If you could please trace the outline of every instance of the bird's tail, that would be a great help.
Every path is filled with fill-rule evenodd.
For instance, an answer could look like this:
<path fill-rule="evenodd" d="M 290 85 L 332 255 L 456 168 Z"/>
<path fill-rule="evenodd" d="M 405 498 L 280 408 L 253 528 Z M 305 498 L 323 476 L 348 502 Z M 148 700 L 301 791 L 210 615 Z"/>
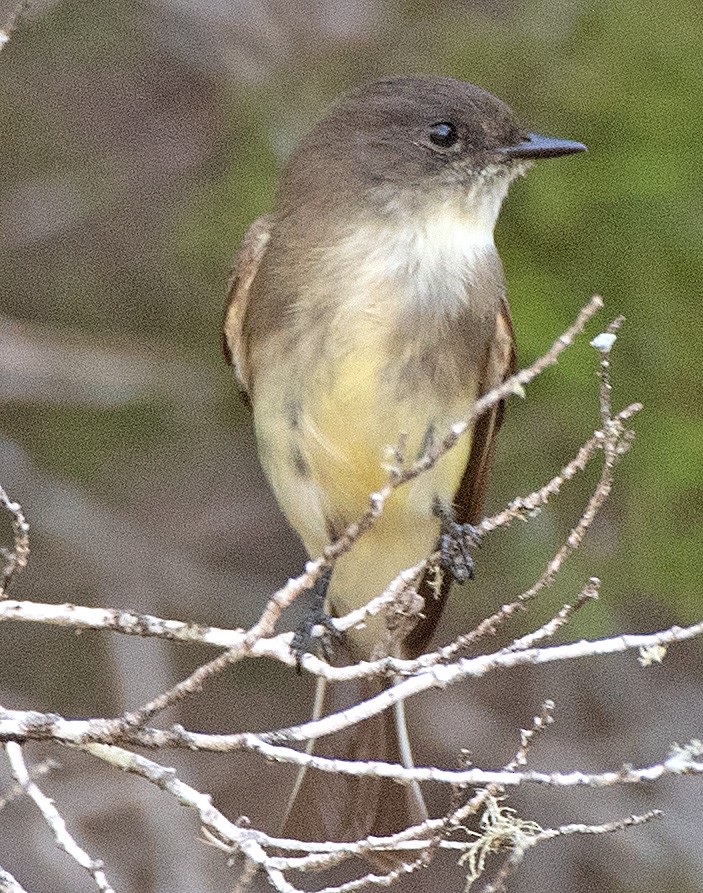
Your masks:
<path fill-rule="evenodd" d="M 363 777 L 301 769 L 290 799 L 282 831 L 285 837 L 310 841 L 355 841 L 370 836 L 386 836 L 423 821 L 428 817 L 418 785 L 401 785 L 387 778 Z M 380 761 L 396 763 L 410 767 L 412 763 L 402 703 L 398 707 L 374 716 L 351 728 L 313 744 L 318 755 L 336 759 L 359 761 Z M 336 712 L 380 693 L 389 683 L 376 679 L 355 680 L 351 693 L 345 684 L 343 698 L 338 682 L 325 691 L 325 682 L 321 679 L 318 683 L 315 705 L 315 714 Z"/>

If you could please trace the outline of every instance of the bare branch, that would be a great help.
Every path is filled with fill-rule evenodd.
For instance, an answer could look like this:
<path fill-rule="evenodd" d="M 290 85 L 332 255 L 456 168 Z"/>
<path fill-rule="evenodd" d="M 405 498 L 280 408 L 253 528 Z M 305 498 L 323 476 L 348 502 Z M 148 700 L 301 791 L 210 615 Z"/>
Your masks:
<path fill-rule="evenodd" d="M 33 765 L 29 769 L 29 776 L 32 781 L 45 776 L 55 769 L 59 767 L 59 762 L 49 759 Z M 0 798 L 0 811 L 6 807 L 6 806 L 25 794 L 24 790 L 17 782 L 15 785 Z"/>
<path fill-rule="evenodd" d="M 577 823 L 568 824 L 552 829 L 544 829 L 532 836 L 526 836 L 512 852 L 499 871 L 493 881 L 483 887 L 482 893 L 503 893 L 506 882 L 521 862 L 528 851 L 539 843 L 559 837 L 576 834 L 595 835 L 617 832 L 646 823 L 653 819 L 662 817 L 663 813 L 656 809 L 640 815 L 632 815 L 628 817 L 599 825 L 589 825 Z"/>
<path fill-rule="evenodd" d="M 563 627 L 586 603 L 597 599 L 601 581 L 595 577 L 591 577 L 573 604 L 567 604 L 549 621 L 539 629 L 522 637 L 517 639 L 509 646 L 505 650 L 509 652 L 528 649 L 547 638 L 553 637 L 559 629 Z"/>
<path fill-rule="evenodd" d="M 483 770 L 475 768 L 452 770 L 429 767 L 406 768 L 392 763 L 336 760 L 313 755 L 269 742 L 272 734 L 239 733 L 234 735 L 215 735 L 191 732 L 176 726 L 170 732 L 152 728 L 130 728 L 122 732 L 118 738 L 130 744 L 148 748 L 183 747 L 193 750 L 216 752 L 248 750 L 271 760 L 309 767 L 329 773 L 342 773 L 358 777 L 387 777 L 403 783 L 418 782 L 436 782 L 453 785 L 461 784 L 479 786 L 493 784 L 509 786 L 531 783 L 560 787 L 588 786 L 605 787 L 617 784 L 657 780 L 668 774 L 703 774 L 703 753 L 700 742 L 694 740 L 684 747 L 675 746 L 670 756 L 659 763 L 638 769 L 626 765 L 619 770 L 599 773 L 569 772 L 520 772 L 501 770 Z M 112 723 L 105 720 L 69 720 L 54 714 L 42 714 L 35 711 L 16 711 L 0 709 L 0 740 L 10 742 L 51 739 L 64 744 L 81 747 L 109 741 Z"/>
<path fill-rule="evenodd" d="M 14 876 L 0 866 L 0 893 L 28 893 L 28 891 L 18 883 Z"/>
<path fill-rule="evenodd" d="M 32 601 L 16 601 L 9 599 L 0 602 L 0 621 L 18 621 L 47 624 L 79 630 L 87 629 L 112 631 L 127 635 L 143 637 L 154 637 L 176 642 L 211 645 L 223 648 L 235 648 L 242 647 L 245 634 L 243 630 L 230 630 L 198 624 L 160 618 L 149 614 L 138 614 L 117 609 L 95 608 L 70 604 L 55 604 Z"/>
<path fill-rule="evenodd" d="M 182 805 L 195 809 L 212 842 L 229 852 L 238 850 L 264 870 L 277 890 L 298 893 L 298 889 L 286 880 L 283 873 L 291 869 L 306 870 L 317 867 L 327 867 L 353 855 L 362 855 L 370 850 L 428 848 L 437 845 L 455 850 L 458 844 L 451 841 L 434 841 L 408 835 L 441 827 L 443 820 L 436 820 L 387 838 L 377 838 L 355 843 L 309 843 L 276 839 L 241 824 L 232 823 L 212 805 L 210 798 L 179 780 L 174 771 L 144 757 L 114 746 L 94 744 L 84 746 L 84 750 L 120 769 L 139 775 L 175 797 Z M 541 830 L 525 840 L 520 850 L 515 850 L 510 858 L 515 862 L 519 861 L 529 847 L 543 840 L 574 833 L 606 833 L 641 823 L 660 814 L 655 810 L 643 816 L 633 816 L 628 819 L 602 825 L 566 825 L 556 829 Z M 346 893 L 370 884 L 386 886 L 420 865 L 424 859 L 418 858 L 399 869 L 384 875 L 368 874 L 344 885 L 324 888 L 329 893 Z M 527 737 L 532 736 L 547 724 L 551 708 L 547 704 L 535 719 L 532 729 L 523 735 L 520 754 L 526 745 Z M 307 850 L 314 855 L 300 859 L 269 856 L 266 848 L 285 848 L 291 850 Z M 520 756 L 516 755 L 513 763 L 520 762 Z"/>
<path fill-rule="evenodd" d="M 703 622 L 684 628 L 675 626 L 670 629 L 647 635 L 623 635 L 595 641 L 584 640 L 564 645 L 515 651 L 507 649 L 470 659 L 463 658 L 453 664 L 436 666 L 420 671 L 380 694 L 345 711 L 297 726 L 259 734 L 212 735 L 187 731 L 179 727 L 170 731 L 151 729 L 125 729 L 115 734 L 114 719 L 66 720 L 54 714 L 46 714 L 33 711 L 11 711 L 0 708 L 0 740 L 55 739 L 64 743 L 79 744 L 96 741 L 112 743 L 117 739 L 147 747 L 182 747 L 220 752 L 243 749 L 259 750 L 271 742 L 301 742 L 334 733 L 383 711 L 395 703 L 432 688 L 442 688 L 466 678 L 479 678 L 491 671 L 613 654 L 671 644 L 703 635 Z M 328 668 L 335 678 L 349 679 L 364 675 L 364 663 L 348 668 Z M 415 672 L 414 662 L 388 658 L 383 663 L 401 676 L 409 665 Z M 296 755 L 287 761 L 300 763 L 308 756 L 291 750 Z M 476 783 L 485 784 L 495 779 L 484 779 Z M 283 759 L 283 755 L 276 753 L 274 758 Z M 409 775 L 402 778 L 412 780 Z"/>
<path fill-rule="evenodd" d="M 31 779 L 19 744 L 9 741 L 5 746 L 13 777 L 23 790 L 35 803 L 53 834 L 57 845 L 90 874 L 101 893 L 115 893 L 103 870 L 103 863 L 93 859 L 77 844 L 68 831 L 65 822 L 51 800 L 45 796 L 36 784 Z"/>
<path fill-rule="evenodd" d="M 362 855 L 372 849 L 416 849 L 437 846 L 455 849 L 466 845 L 452 841 L 435 841 L 407 835 L 440 827 L 442 820 L 435 820 L 388 838 L 379 838 L 353 843 L 308 843 L 275 839 L 240 824 L 232 823 L 213 807 L 210 798 L 179 780 L 173 771 L 143 757 L 117 747 L 94 744 L 83 749 L 123 770 L 137 774 L 174 796 L 183 805 L 195 809 L 212 842 L 229 852 L 239 851 L 265 871 L 274 888 L 285 893 L 300 893 L 299 889 L 285 879 L 284 872 L 291 869 L 305 870 L 328 867 L 354 855 Z M 542 829 L 523 835 L 501 871 L 504 882 L 529 848 L 544 840 L 575 833 L 597 834 L 608 833 L 636 825 L 660 815 L 656 809 L 647 814 L 600 825 L 568 824 L 555 829 Z M 404 874 L 424 864 L 424 857 L 409 861 L 405 866 L 383 875 L 368 874 L 342 885 L 323 888 L 328 893 L 349 893 L 369 885 L 388 886 Z M 534 721 L 532 729 L 524 734 L 520 750 L 512 762 L 519 763 L 528 739 L 545 727 L 552 709 L 546 704 Z M 269 856 L 266 849 L 271 847 L 312 851 L 311 856 L 300 859 Z"/>
<path fill-rule="evenodd" d="M 12 581 L 14 575 L 22 571 L 27 565 L 29 557 L 29 526 L 20 504 L 10 498 L 4 489 L 0 485 L 0 504 L 11 514 L 14 539 L 14 548 L 11 552 L 0 548 L 0 558 L 5 562 L 0 575 L 0 598 L 3 598 Z"/>

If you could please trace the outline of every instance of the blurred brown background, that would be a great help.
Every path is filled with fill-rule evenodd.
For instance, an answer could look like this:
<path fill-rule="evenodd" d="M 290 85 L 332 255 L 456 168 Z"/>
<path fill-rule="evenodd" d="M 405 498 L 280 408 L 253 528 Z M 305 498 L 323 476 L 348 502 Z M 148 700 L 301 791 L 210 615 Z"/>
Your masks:
<path fill-rule="evenodd" d="M 701 394 L 703 242 L 701 20 L 698 0 L 417 2 L 243 2 L 218 0 L 68 1 L 35 6 L 0 59 L 0 482 L 24 506 L 32 524 L 32 563 L 11 594 L 17 598 L 119 607 L 219 625 L 248 626 L 270 591 L 301 569 L 304 553 L 279 514 L 258 467 L 249 420 L 218 347 L 223 295 L 230 257 L 249 221 L 268 208 L 278 162 L 336 95 L 362 80 L 388 73 L 442 73 L 479 83 L 511 103 L 532 127 L 589 144 L 589 156 L 542 166 L 513 189 L 498 228 L 522 359 L 529 362 L 565 326 L 593 290 L 605 294 L 608 315 L 628 316 L 615 353 L 615 404 L 644 400 L 635 447 L 620 468 L 612 501 L 556 587 L 512 633 L 545 620 L 594 573 L 604 580 L 602 600 L 582 612 L 563 638 L 651 630 L 701 617 L 703 416 Z M 702 735 L 701 644 L 673 648 L 663 667 L 642 671 L 633 655 L 495 676 L 413 704 L 419 761 L 455 765 L 460 746 L 482 767 L 507 763 L 525 726 L 546 696 L 557 700 L 556 724 L 534 751 L 535 767 L 596 769 L 657 761 L 675 741 Z M 515 891 L 703 891 L 703 802 L 699 780 L 674 779 L 652 788 L 609 792 L 524 790 L 510 797 L 522 816 L 549 825 L 570 821 L 603 822 L 657 805 L 666 819 L 618 836 L 553 842 L 528 859 L 510 888 Z M 156 790 L 67 752 L 44 786 L 91 855 L 105 859 L 115 888 L 132 893 L 218 893 L 232 888 L 237 871 L 198 839 L 197 819 Z M 213 654 L 207 650 L 17 624 L 0 627 L 0 703 L 76 716 L 113 715 L 144 702 Z M 585 340 L 511 408 L 500 446 L 489 508 L 538 485 L 568 459 L 597 423 L 595 359 Z M 529 585 L 573 524 L 595 478 L 594 468 L 536 521 L 496 535 L 479 553 L 478 581 L 455 594 L 440 636 L 444 641 Z M 271 663 L 242 663 L 166 720 L 212 731 L 273 728 L 306 716 L 312 685 Z M 206 757 L 160 754 L 231 817 L 246 813 L 256 825 L 274 831 L 293 774 L 246 756 Z M 72 861 L 57 851 L 31 804 L 22 800 L 0 811 L 0 863 L 34 893 L 95 889 Z M 445 859 L 398 889 L 463 889 L 461 870 Z M 0 532 L 7 543 L 10 525 L 0 517 Z M 14 6 L 2 1 L 0 22 Z M 31 746 L 35 760 L 50 751 Z"/>

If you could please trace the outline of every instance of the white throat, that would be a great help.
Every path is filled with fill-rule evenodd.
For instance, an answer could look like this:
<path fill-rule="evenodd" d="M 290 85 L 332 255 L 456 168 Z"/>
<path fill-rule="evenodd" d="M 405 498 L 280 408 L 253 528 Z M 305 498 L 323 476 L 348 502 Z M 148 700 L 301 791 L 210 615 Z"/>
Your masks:
<path fill-rule="evenodd" d="M 346 297 L 339 304 L 341 312 L 377 314 L 386 319 L 389 300 L 400 313 L 418 313 L 450 320 L 463 312 L 470 300 L 470 286 L 480 278 L 484 263 L 492 263 L 486 256 L 495 253 L 494 230 L 503 200 L 513 179 L 526 171 L 528 164 L 487 168 L 475 177 L 468 190 L 453 182 L 434 189 L 429 185 L 425 201 L 413 189 L 407 196 L 397 193 L 383 218 L 372 217 L 354 224 L 341 244 L 337 241 L 330 264 L 346 270 L 345 286 L 337 292 L 337 298 Z"/>
<path fill-rule="evenodd" d="M 441 314 L 450 317 L 461 311 L 467 300 L 467 286 L 473 282 L 486 254 L 495 252 L 494 229 L 502 203 L 512 178 L 490 176 L 488 171 L 485 176 L 480 177 L 468 193 L 461 193 L 455 188 L 447 192 L 442 202 L 428 201 L 423 208 L 413 213 L 397 213 L 392 222 L 365 224 L 352 239 L 357 247 L 374 245 L 373 251 L 366 256 L 360 267 L 360 275 L 365 281 L 364 287 L 373 291 L 374 285 L 396 282 L 401 287 L 394 292 L 403 296 L 407 310 Z"/>

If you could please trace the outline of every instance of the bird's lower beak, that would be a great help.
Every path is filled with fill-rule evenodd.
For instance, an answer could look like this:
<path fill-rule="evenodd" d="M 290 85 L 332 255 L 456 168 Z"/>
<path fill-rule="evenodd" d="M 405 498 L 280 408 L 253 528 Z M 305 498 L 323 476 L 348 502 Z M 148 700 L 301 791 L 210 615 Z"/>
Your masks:
<path fill-rule="evenodd" d="M 498 150 L 500 155 L 509 159 L 524 160 L 550 158 L 558 157 L 587 151 L 587 147 L 579 142 L 543 136 L 535 133 L 529 132 L 524 140 L 514 145 L 504 147 Z"/>

